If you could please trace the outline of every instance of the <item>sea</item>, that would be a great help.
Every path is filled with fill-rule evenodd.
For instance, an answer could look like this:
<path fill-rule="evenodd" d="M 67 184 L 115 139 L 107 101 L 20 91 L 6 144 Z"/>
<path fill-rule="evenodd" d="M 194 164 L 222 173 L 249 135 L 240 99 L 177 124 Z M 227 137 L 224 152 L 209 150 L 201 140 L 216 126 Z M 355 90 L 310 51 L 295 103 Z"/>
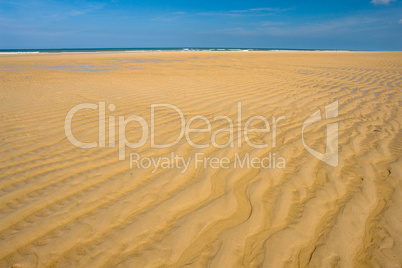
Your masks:
<path fill-rule="evenodd" d="M 122 52 L 132 53 L 141 52 L 162 52 L 167 51 L 176 52 L 199 51 L 348 51 L 346 50 L 317 49 L 303 49 L 263 48 L 186 48 L 181 48 L 69 48 L 47 49 L 0 49 L 0 54 L 27 54 L 50 53 L 99 53 Z"/>

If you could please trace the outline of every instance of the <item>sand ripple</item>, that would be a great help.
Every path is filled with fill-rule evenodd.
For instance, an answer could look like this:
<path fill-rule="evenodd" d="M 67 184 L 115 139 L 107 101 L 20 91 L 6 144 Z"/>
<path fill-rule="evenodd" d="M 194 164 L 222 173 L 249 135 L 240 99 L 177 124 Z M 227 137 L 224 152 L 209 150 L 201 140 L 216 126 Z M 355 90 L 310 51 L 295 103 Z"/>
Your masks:
<path fill-rule="evenodd" d="M 166 53 L 47 55 L 0 55 L 0 113 L 0 265 L 21 267 L 112 267 L 206 266 L 219 267 L 259 266 L 274 267 L 352 267 L 357 266 L 398 267 L 402 265 L 402 118 L 401 102 L 402 82 L 402 53 L 340 52 L 164 52 Z M 150 104 L 167 103 L 178 106 L 188 118 L 200 114 L 210 119 L 221 115 L 237 118 L 237 102 L 242 101 L 242 120 L 254 115 L 287 117 L 278 127 L 277 145 L 264 150 L 248 147 L 194 149 L 184 139 L 172 148 L 151 149 L 149 143 L 138 149 L 127 149 L 127 153 L 134 152 L 150 157 L 168 156 L 172 152 L 187 158 L 198 152 L 208 157 L 227 157 L 234 161 L 235 154 L 265 157 L 271 152 L 286 159 L 286 169 L 216 169 L 191 166 L 184 174 L 177 169 L 156 170 L 130 168 L 128 160 L 118 161 L 118 148 L 79 149 L 73 146 L 64 135 L 64 118 L 71 107 L 83 102 L 96 103 L 116 104 L 116 110 L 107 115 L 140 115 L 149 120 Z M 339 166 L 332 167 L 315 158 L 302 146 L 301 128 L 306 117 L 336 100 L 339 104 L 339 115 L 331 121 L 323 121 L 308 128 L 305 140 L 316 150 L 324 150 L 326 123 L 339 123 Z M 80 114 L 73 123 L 74 131 L 81 140 L 92 141 L 98 137 L 98 116 L 95 110 Z M 158 138 L 166 142 L 175 138 L 178 132 L 178 117 L 171 111 L 160 111 L 157 124 Z M 258 133 L 250 136 L 254 143 L 272 143 L 271 134 Z M 193 138 L 201 143 L 210 138 L 206 135 L 198 135 Z M 135 139 L 139 134 L 134 127 L 126 130 Z M 212 124 L 215 129 L 227 127 L 223 121 Z"/>

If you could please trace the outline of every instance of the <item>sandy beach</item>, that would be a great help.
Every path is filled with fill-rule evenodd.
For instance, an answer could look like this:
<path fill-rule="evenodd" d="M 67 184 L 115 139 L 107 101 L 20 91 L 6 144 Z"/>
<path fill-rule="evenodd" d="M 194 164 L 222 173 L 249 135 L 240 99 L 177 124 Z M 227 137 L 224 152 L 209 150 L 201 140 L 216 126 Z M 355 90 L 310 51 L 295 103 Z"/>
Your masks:
<path fill-rule="evenodd" d="M 204 52 L 89 53 L 43 53 L 28 55 L 0 55 L 0 267 L 323 267 L 402 267 L 402 52 L 263 51 L 241 52 Z M 313 155 L 311 150 L 325 154 L 328 125 L 337 126 L 337 162 L 331 165 Z M 69 117 L 74 139 L 89 147 L 79 148 L 65 134 Z M 321 120 L 302 128 L 307 119 L 318 111 Z M 325 107 L 333 103 L 337 104 L 337 113 L 329 117 Z M 174 144 L 165 148 L 156 148 L 151 142 L 152 122 L 155 144 Z M 267 130 L 245 134 L 246 127 Z M 143 140 L 144 133 L 150 134 L 138 148 L 129 148 Z M 79 104 L 87 105 L 74 113 L 70 111 Z M 258 159 L 248 167 L 248 159 Z M 256 121 L 247 120 L 256 115 Z"/>

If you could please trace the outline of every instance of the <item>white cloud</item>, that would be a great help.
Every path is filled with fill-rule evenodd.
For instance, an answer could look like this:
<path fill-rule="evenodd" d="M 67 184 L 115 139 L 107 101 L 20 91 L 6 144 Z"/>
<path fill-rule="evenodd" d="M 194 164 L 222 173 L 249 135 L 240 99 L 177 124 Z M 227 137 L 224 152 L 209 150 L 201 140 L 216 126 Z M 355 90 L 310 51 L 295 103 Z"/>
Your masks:
<path fill-rule="evenodd" d="M 394 0 L 373 0 L 370 2 L 376 5 L 382 4 L 386 5 L 393 1 L 396 1 Z"/>
<path fill-rule="evenodd" d="M 102 9 L 106 4 L 102 3 L 104 4 L 91 4 L 86 7 L 86 8 L 78 10 L 76 9 L 71 10 L 69 14 L 71 16 L 77 16 L 86 14 L 96 10 Z"/>
<path fill-rule="evenodd" d="M 73 10 L 71 10 L 70 15 L 73 16 L 77 16 L 85 14 L 85 11 Z"/>
<path fill-rule="evenodd" d="M 232 10 L 229 12 L 234 13 L 253 13 L 260 12 L 282 12 L 292 10 L 294 10 L 294 8 L 282 8 L 284 9 L 278 8 L 271 8 L 264 7 L 260 8 L 254 8 L 242 10 Z"/>
<path fill-rule="evenodd" d="M 288 11 L 295 10 L 294 8 L 271 8 L 263 7 L 261 8 L 255 8 L 240 10 L 219 11 L 217 12 L 212 11 L 195 13 L 197 14 L 195 15 L 208 16 L 221 16 L 242 17 L 260 17 L 276 15 L 277 14 Z"/>
<path fill-rule="evenodd" d="M 253 9 L 239 10 L 232 10 L 229 12 L 238 13 L 252 12 L 255 11 L 270 11 L 270 12 L 278 10 L 279 9 L 271 8 L 251 8 Z"/>
<path fill-rule="evenodd" d="M 177 11 L 179 12 L 174 12 L 171 14 L 176 15 L 184 15 L 188 13 L 184 11 Z"/>

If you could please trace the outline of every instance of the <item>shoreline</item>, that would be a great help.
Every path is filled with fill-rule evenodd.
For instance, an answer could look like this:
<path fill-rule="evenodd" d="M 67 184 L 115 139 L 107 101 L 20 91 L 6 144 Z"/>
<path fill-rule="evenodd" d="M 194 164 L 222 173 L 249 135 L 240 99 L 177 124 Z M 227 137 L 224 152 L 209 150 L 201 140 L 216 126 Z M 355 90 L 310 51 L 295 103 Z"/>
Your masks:
<path fill-rule="evenodd" d="M 99 49 L 93 48 L 95 49 L 19 49 L 0 49 L 0 55 L 15 54 L 48 54 L 71 53 L 135 53 L 158 52 L 253 52 L 257 51 L 272 52 L 270 51 L 277 52 L 288 51 L 295 52 L 293 51 L 308 52 L 318 51 L 321 52 L 348 52 L 353 50 L 329 49 L 280 49 L 272 48 L 274 49 L 246 48 L 152 48 L 124 49 Z"/>

